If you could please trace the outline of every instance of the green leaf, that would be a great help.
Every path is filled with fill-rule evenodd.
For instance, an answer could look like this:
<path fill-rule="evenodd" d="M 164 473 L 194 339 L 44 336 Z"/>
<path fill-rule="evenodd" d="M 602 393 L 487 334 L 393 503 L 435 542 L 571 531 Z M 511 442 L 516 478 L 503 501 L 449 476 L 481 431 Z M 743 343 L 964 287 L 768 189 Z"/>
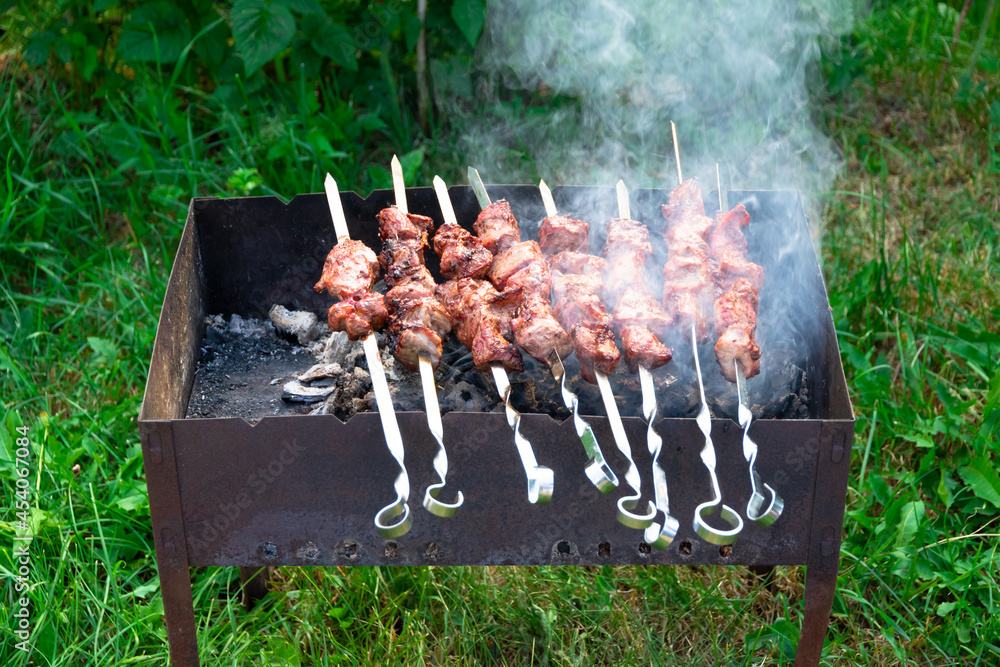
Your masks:
<path fill-rule="evenodd" d="M 352 35 L 348 29 L 342 25 L 334 22 L 326 15 L 317 15 L 308 17 L 303 23 L 302 29 L 305 38 L 314 50 L 321 55 L 331 58 L 336 64 L 351 70 L 357 70 L 356 49 Z"/>
<path fill-rule="evenodd" d="M 911 501 L 902 506 L 900 510 L 900 517 L 897 529 L 895 544 L 899 546 L 909 545 L 917 531 L 921 522 L 925 515 L 925 509 L 923 501 Z"/>
<path fill-rule="evenodd" d="M 287 6 L 277 1 L 261 0 L 236 0 L 231 14 L 233 34 L 237 51 L 242 55 L 247 76 L 255 72 L 272 59 L 289 45 L 295 33 L 295 20 Z"/>
<path fill-rule="evenodd" d="M 87 338 L 88 343 L 94 353 L 90 359 L 90 363 L 96 365 L 106 365 L 111 363 L 117 358 L 118 349 L 110 340 L 92 336 Z"/>
<path fill-rule="evenodd" d="M 93 74 L 98 64 L 97 51 L 96 47 L 88 44 L 84 49 L 80 58 L 78 66 L 80 73 L 86 81 L 90 81 Z"/>
<path fill-rule="evenodd" d="M 989 502 L 1000 510 L 1000 477 L 989 458 L 984 456 L 980 456 L 970 461 L 969 465 L 960 467 L 959 473 L 963 480 L 969 485 L 976 496 Z"/>
<path fill-rule="evenodd" d="M 411 183 L 416 181 L 421 166 L 425 157 L 424 147 L 422 146 L 399 157 L 400 163 L 403 173 L 405 183 Z"/>
<path fill-rule="evenodd" d="M 158 0 L 142 5 L 133 11 L 123 27 L 117 51 L 122 60 L 135 62 L 148 61 L 158 61 L 162 63 L 171 63 L 176 61 L 191 39 L 191 34 L 183 10 L 171 3 Z"/>
<path fill-rule="evenodd" d="M 31 34 L 29 38 L 28 44 L 24 51 L 24 57 L 28 64 L 34 67 L 39 66 L 45 63 L 52 49 L 55 37 L 50 31 L 38 31 Z"/>
<path fill-rule="evenodd" d="M 477 43 L 485 22 L 486 12 L 486 5 L 485 0 L 456 0 L 451 9 L 451 16 L 471 46 L 475 47 Z"/>
<path fill-rule="evenodd" d="M 945 617 L 958 606 L 959 602 L 943 602 L 938 605 L 936 612 L 937 616 Z"/>
<path fill-rule="evenodd" d="M 305 15 L 326 15 L 322 7 L 317 0 L 287 0 L 288 7 L 294 12 Z"/>

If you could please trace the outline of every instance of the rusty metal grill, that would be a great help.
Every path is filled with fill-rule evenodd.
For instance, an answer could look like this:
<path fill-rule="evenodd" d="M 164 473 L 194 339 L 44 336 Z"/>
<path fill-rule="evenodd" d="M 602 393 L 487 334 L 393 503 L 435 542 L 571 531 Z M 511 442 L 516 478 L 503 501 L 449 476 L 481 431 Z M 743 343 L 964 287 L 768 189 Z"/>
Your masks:
<path fill-rule="evenodd" d="M 523 474 L 501 414 L 451 412 L 443 417 L 451 468 L 448 487 L 465 491 L 466 503 L 454 517 L 442 520 L 418 508 L 412 531 L 391 541 L 381 538 L 371 519 L 388 498 L 394 470 L 376 413 L 359 413 L 345 423 L 331 415 L 265 417 L 253 425 L 239 418 L 185 418 L 207 314 L 220 313 L 262 318 L 275 303 L 324 315 L 329 299 L 310 290 L 334 237 L 324 195 L 300 195 L 287 204 L 274 197 L 193 200 L 164 301 L 139 423 L 173 665 L 198 664 L 188 566 L 354 565 L 733 564 L 756 566 L 807 564 L 806 614 L 797 664 L 816 664 L 825 634 L 836 576 L 854 422 L 822 275 L 811 244 L 799 195 L 793 192 L 730 191 L 729 200 L 745 202 L 756 225 L 778 225 L 814 270 L 795 279 L 821 324 L 815 341 L 789 331 L 793 343 L 809 347 L 802 360 L 809 397 L 806 419 L 756 419 L 751 432 L 761 449 L 756 468 L 777 486 L 785 500 L 784 515 L 771 527 L 748 524 L 734 546 L 721 548 L 699 540 L 690 523 L 696 504 L 707 498 L 709 478 L 697 455 L 703 441 L 692 417 L 659 420 L 673 515 L 684 518 L 674 545 L 662 552 L 648 549 L 640 532 L 617 523 L 613 499 L 598 492 L 581 473 L 586 460 L 570 420 L 558 421 L 545 414 L 525 414 L 522 429 L 532 440 L 539 460 L 556 472 L 552 504 L 534 507 L 523 498 Z M 728 418 L 712 420 L 721 488 L 730 505 L 745 508 L 750 492 L 739 425 Z M 413 489 L 421 491 L 436 480 L 430 463 L 437 449 L 422 412 L 399 413 Z M 395 200 L 392 191 L 375 191 L 365 200 L 352 193 L 343 197 L 352 236 L 377 249 L 375 213 Z M 613 216 L 616 207 L 613 188 L 554 188 L 556 201 L 592 201 L 592 221 Z M 490 186 L 495 197 L 507 196 L 521 221 L 540 220 L 545 214 L 534 186 Z M 636 219 L 657 220 L 666 191 L 634 190 L 632 209 Z M 651 460 L 645 449 L 645 423 L 638 417 L 624 418 L 637 465 L 647 476 Z M 410 211 L 442 220 L 431 188 L 407 189 Z M 460 222 L 470 225 L 479 208 L 469 187 L 453 187 L 450 192 Z M 772 253 L 751 239 L 751 256 L 771 275 L 780 275 L 786 253 Z M 612 442 L 606 418 L 588 414 L 599 441 Z M 605 449 L 610 465 L 620 472 L 627 464 L 612 446 Z M 428 252 L 428 267 L 437 273 L 437 258 Z"/>

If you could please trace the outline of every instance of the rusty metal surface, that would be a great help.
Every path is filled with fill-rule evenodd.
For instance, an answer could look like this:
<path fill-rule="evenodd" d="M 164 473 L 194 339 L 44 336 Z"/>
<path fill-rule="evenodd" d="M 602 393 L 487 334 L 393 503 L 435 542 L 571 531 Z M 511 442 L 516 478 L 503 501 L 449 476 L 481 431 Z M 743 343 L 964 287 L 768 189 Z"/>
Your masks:
<path fill-rule="evenodd" d="M 192 565 L 405 565 L 666 564 L 792 564 L 806 562 L 813 497 L 812 472 L 816 466 L 821 423 L 807 420 L 755 424 L 755 437 L 772 445 L 761 453 L 761 466 L 780 482 L 787 505 L 783 519 L 767 529 L 748 526 L 728 556 L 696 537 L 691 526 L 695 504 L 707 493 L 709 478 L 696 455 L 703 439 L 692 420 L 667 419 L 657 425 L 664 439 L 664 461 L 673 498 L 672 512 L 684 519 L 674 547 L 661 553 L 640 550 L 642 532 L 620 525 L 615 518 L 615 494 L 601 495 L 580 473 L 587 457 L 576 444 L 571 420 L 558 423 L 546 416 L 525 415 L 524 430 L 536 446 L 539 461 L 555 469 L 556 487 L 552 503 L 540 508 L 527 503 L 514 447 L 505 434 L 502 415 L 450 413 L 443 418 L 451 465 L 449 484 L 466 491 L 464 510 L 446 521 L 420 511 L 409 534 L 394 540 L 382 540 L 370 522 L 392 482 L 389 455 L 379 444 L 378 416 L 361 412 L 345 424 L 331 416 L 265 418 L 252 427 L 241 419 L 203 419 L 172 422 L 178 449 L 178 473 Z M 723 493 L 735 507 L 745 506 L 750 493 L 742 457 L 740 427 L 726 419 L 712 424 L 718 448 Z M 431 463 L 435 450 L 422 413 L 400 413 L 400 425 L 407 435 L 407 459 L 414 488 L 422 489 L 434 481 Z M 641 419 L 624 420 L 630 439 L 640 443 L 646 432 Z M 612 437 L 606 419 L 594 417 L 592 423 L 599 438 Z M 649 453 L 639 446 L 633 450 L 641 470 L 649 470 Z M 619 471 L 625 468 L 624 456 L 610 452 L 609 463 Z"/>

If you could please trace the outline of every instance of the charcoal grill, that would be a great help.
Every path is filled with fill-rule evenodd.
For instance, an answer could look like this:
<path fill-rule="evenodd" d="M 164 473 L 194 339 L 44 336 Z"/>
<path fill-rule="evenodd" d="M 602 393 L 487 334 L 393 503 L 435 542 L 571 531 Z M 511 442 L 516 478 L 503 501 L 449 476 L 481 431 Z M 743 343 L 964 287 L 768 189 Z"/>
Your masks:
<path fill-rule="evenodd" d="M 381 538 L 371 519 L 391 494 L 394 467 L 375 412 L 360 412 L 344 423 L 333 415 L 271 416 L 250 423 L 240 418 L 185 418 L 208 313 L 264 318 L 275 303 L 324 315 L 330 299 L 311 290 L 334 238 L 327 203 L 323 194 L 299 195 L 286 204 L 276 197 L 192 199 L 163 304 L 139 423 L 171 660 L 176 667 L 199 664 L 189 567 L 194 566 L 238 566 L 251 597 L 264 594 L 259 573 L 266 566 L 523 565 L 806 565 L 805 611 L 795 665 L 818 665 L 834 596 L 854 425 L 854 420 L 823 279 L 809 236 L 800 195 L 789 191 L 729 191 L 729 202 L 744 202 L 751 214 L 750 255 L 771 276 L 781 276 L 788 256 L 806 257 L 811 270 L 793 280 L 821 324 L 805 361 L 809 400 L 807 419 L 755 419 L 751 434 L 761 447 L 757 465 L 786 499 L 784 514 L 769 528 L 748 523 L 736 544 L 721 549 L 697 538 L 689 519 L 708 491 L 709 478 L 697 455 L 704 441 L 693 418 L 663 418 L 658 423 L 674 515 L 683 518 L 677 538 L 665 552 L 643 545 L 642 534 L 615 521 L 615 503 L 592 486 L 581 472 L 587 461 L 570 419 L 556 420 L 546 414 L 524 414 L 523 428 L 535 446 L 538 459 L 555 470 L 556 489 L 550 505 L 533 507 L 523 496 L 523 477 L 503 414 L 450 412 L 443 419 L 451 464 L 448 487 L 466 492 L 465 506 L 453 518 L 441 519 L 417 508 L 412 531 L 391 541 Z M 731 506 L 745 508 L 750 492 L 739 424 L 719 417 L 712 422 L 721 489 Z M 431 463 L 437 447 L 421 412 L 399 413 L 413 489 L 420 491 L 436 481 Z M 377 249 L 375 213 L 395 200 L 392 190 L 383 190 L 364 199 L 351 192 L 342 197 L 352 236 Z M 552 191 L 559 208 L 579 213 L 570 203 L 587 199 L 589 220 L 607 219 L 616 213 L 614 188 L 561 187 Z M 535 186 L 490 186 L 491 195 L 509 199 L 526 232 L 545 215 Z M 655 229 L 666 190 L 633 190 L 632 214 Z M 648 474 L 651 461 L 645 447 L 645 424 L 639 416 L 623 418 L 639 469 Z M 432 188 L 408 188 L 410 211 L 442 221 Z M 455 186 L 450 193 L 460 222 L 469 226 L 480 209 L 470 188 Z M 786 248 L 779 254 L 754 241 L 754 230 L 780 230 Z M 600 441 L 613 442 L 606 418 L 586 414 Z M 611 467 L 624 471 L 625 459 L 608 446 Z M 435 255 L 427 252 L 428 266 L 440 279 Z"/>

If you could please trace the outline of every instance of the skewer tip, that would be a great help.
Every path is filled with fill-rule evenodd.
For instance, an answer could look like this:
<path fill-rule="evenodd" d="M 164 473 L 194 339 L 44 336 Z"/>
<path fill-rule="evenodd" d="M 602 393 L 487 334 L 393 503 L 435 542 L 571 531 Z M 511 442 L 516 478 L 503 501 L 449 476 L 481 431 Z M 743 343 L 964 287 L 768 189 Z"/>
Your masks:
<path fill-rule="evenodd" d="M 391 166 L 394 167 L 400 167 L 401 165 L 399 160 L 396 154 L 393 154 L 391 161 Z"/>
<path fill-rule="evenodd" d="M 332 186 L 336 187 L 336 182 L 333 178 L 329 171 L 326 175 L 324 183 L 327 188 L 329 188 Z"/>

